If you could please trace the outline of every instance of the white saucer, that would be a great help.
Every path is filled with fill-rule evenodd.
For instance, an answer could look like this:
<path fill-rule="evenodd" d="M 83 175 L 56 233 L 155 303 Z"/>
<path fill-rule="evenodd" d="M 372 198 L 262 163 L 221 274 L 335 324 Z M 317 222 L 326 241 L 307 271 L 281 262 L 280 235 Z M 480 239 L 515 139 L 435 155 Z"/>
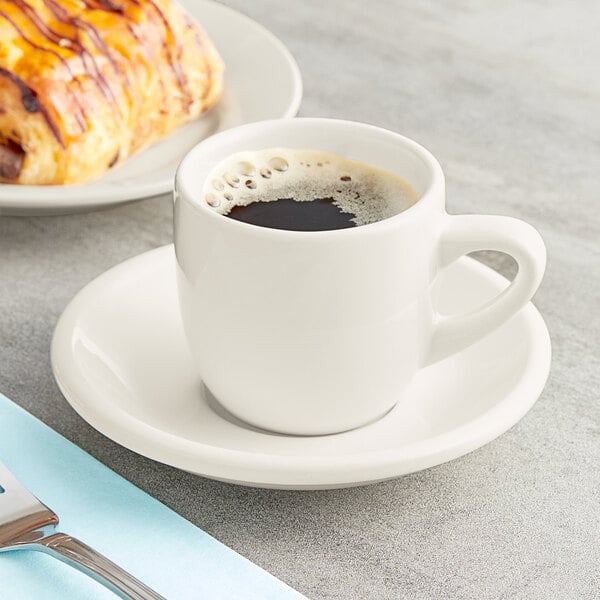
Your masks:
<path fill-rule="evenodd" d="M 297 437 L 272 434 L 247 426 L 225 413 L 209 395 L 193 372 L 178 312 L 173 246 L 166 246 L 136 257 L 99 276 L 75 297 L 58 322 L 52 345 L 52 363 L 56 381 L 69 403 L 89 423 L 111 439 L 147 457 L 210 478 L 252 486 L 303 489 L 346 487 L 388 479 L 443 463 L 467 453 L 491 441 L 514 425 L 534 404 L 545 385 L 550 363 L 550 339 L 543 319 L 531 303 L 496 332 L 469 349 L 419 372 L 407 398 L 378 422 L 350 432 L 327 436 Z M 499 274 L 471 259 L 465 257 L 446 270 L 439 282 L 442 312 L 464 312 L 498 293 L 507 283 Z"/>
<path fill-rule="evenodd" d="M 213 41 L 225 63 L 225 82 L 223 96 L 217 106 L 201 118 L 181 128 L 165 139 L 128 160 L 98 180 L 88 184 L 64 186 L 24 186 L 0 184 L 0 213 L 8 215 L 27 215 L 60 214 L 90 210 L 139 199 L 160 195 L 171 191 L 176 168 L 187 152 L 203 139 L 219 131 L 243 124 L 266 119 L 294 116 L 298 109 L 302 94 L 302 82 L 297 64 L 282 42 L 262 26 L 242 14 L 220 4 L 207 0 L 180 0 L 183 6 L 202 26 Z"/>

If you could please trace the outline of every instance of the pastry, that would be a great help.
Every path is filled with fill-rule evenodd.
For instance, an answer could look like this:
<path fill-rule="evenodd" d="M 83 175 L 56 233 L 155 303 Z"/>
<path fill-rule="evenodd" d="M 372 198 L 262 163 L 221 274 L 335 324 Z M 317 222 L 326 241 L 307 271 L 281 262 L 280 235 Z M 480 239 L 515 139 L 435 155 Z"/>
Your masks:
<path fill-rule="evenodd" d="M 19 184 L 67 184 L 93 180 L 141 149 L 154 143 L 183 124 L 198 117 L 218 101 L 222 88 L 222 64 L 216 49 L 201 28 L 173 0 L 0 0 L 0 182 Z"/>

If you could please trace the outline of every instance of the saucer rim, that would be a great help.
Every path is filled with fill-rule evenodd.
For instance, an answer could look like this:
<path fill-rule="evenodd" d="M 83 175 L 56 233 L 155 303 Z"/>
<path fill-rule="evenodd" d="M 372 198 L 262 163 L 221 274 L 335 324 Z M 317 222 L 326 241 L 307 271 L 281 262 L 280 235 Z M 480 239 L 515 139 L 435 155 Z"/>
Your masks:
<path fill-rule="evenodd" d="M 278 455 L 238 450 L 186 439 L 142 421 L 111 403 L 102 402 L 102 393 L 85 385 L 85 378 L 80 378 L 79 384 L 86 389 L 78 389 L 76 367 L 69 373 L 70 340 L 79 315 L 100 292 L 134 268 L 138 272 L 144 269 L 156 271 L 155 262 L 167 259 L 167 253 L 175 260 L 173 246 L 169 244 L 133 257 L 110 269 L 89 283 L 72 299 L 57 322 L 51 345 L 51 366 L 58 386 L 67 401 L 84 420 L 108 438 L 141 455 L 208 478 L 244 485 L 290 489 L 316 489 L 364 485 L 394 478 L 441 464 L 462 456 L 488 443 L 515 425 L 533 407 L 544 387 L 550 370 L 551 348 L 549 332 L 542 317 L 531 302 L 519 313 L 527 326 L 527 335 L 531 342 L 523 372 L 513 389 L 488 411 L 450 430 L 429 438 L 383 450 L 349 453 L 340 456 L 322 455 Z M 505 287 L 508 280 L 492 269 L 469 257 L 462 257 L 459 261 L 498 288 Z M 81 399 L 86 397 L 96 397 L 95 401 Z"/>

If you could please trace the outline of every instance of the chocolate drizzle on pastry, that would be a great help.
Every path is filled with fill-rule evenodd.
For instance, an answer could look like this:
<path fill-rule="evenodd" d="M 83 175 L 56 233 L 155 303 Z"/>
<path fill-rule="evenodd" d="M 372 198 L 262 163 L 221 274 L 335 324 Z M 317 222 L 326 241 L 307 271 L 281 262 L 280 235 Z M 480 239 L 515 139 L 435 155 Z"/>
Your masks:
<path fill-rule="evenodd" d="M 109 168 L 111 168 L 118 162 L 120 155 L 120 151 L 117 151 L 117 152 L 111 160 L 108 165 Z"/>
<path fill-rule="evenodd" d="M 61 38 L 58 34 L 47 27 L 45 23 L 41 20 L 32 7 L 22 0 L 13 0 L 14 4 L 19 7 L 38 31 L 48 40 L 53 41 L 52 37 Z M 74 80 L 74 76 L 68 63 L 58 52 L 50 48 L 43 47 L 36 44 L 26 36 L 22 30 L 4 11 L 0 10 L 0 17 L 2 17 L 10 23 L 24 41 L 30 46 L 39 51 L 50 53 L 58 59 Z M 87 130 L 84 111 L 77 97 L 73 91 L 69 89 L 68 91 L 78 108 L 78 112 L 75 113 L 75 117 L 81 129 L 82 133 Z M 50 123 L 48 123 L 58 141 L 64 146 L 63 141 L 56 134 L 57 128 Z M 37 110 L 30 110 L 24 105 L 28 112 L 39 112 L 39 102 L 36 97 Z M 47 112 L 43 110 L 46 120 L 49 118 Z M 34 93 L 32 89 L 27 86 L 29 91 Z M 24 86 L 25 84 L 18 78 Z"/>
<path fill-rule="evenodd" d="M 166 16 L 157 4 L 152 0 L 146 0 L 148 4 L 152 7 L 155 13 L 163 24 L 164 29 L 163 44 L 163 48 L 166 54 L 170 67 L 173 72 L 177 83 L 180 88 L 186 95 L 188 101 L 191 105 L 192 100 L 187 85 L 187 79 L 184 73 L 180 62 L 174 59 L 171 49 L 172 46 L 177 47 L 179 52 L 180 48 L 176 41 L 173 30 Z M 129 0 L 138 7 L 140 4 L 140 0 Z"/>
<path fill-rule="evenodd" d="M 35 113 L 40 112 L 40 105 L 37 99 L 37 94 L 30 88 L 18 77 L 13 73 L 5 69 L 0 67 L 0 75 L 9 78 L 19 89 L 21 93 L 21 102 L 26 111 L 30 113 Z"/>
<path fill-rule="evenodd" d="M 0 176 L 9 180 L 13 180 L 17 178 L 21 171 L 25 154 L 24 150 L 17 144 L 11 140 L 6 140 L 4 141 L 0 141 Z"/>
<path fill-rule="evenodd" d="M 118 75 L 123 75 L 123 70 L 119 68 L 107 47 L 104 43 L 98 31 L 90 24 L 78 17 L 72 17 L 64 7 L 54 0 L 43 0 L 45 4 L 59 22 L 73 27 L 74 31 L 72 36 L 61 35 L 49 29 L 52 35 L 46 37 L 49 41 L 69 50 L 80 57 L 86 75 L 90 76 L 104 97 L 115 107 L 116 99 L 110 84 L 103 74 L 94 57 L 85 47 L 81 41 L 81 31 L 87 33 L 97 49 L 106 56 Z"/>
<path fill-rule="evenodd" d="M 34 113 L 41 112 L 53 135 L 60 144 L 65 148 L 65 144 L 60 132 L 50 117 L 46 109 L 39 103 L 36 92 L 28 86 L 17 76 L 13 73 L 5 69 L 0 67 L 0 75 L 8 78 L 20 89 L 21 95 L 21 102 L 26 111 L 30 113 Z"/>
<path fill-rule="evenodd" d="M 125 9 L 124 5 L 120 3 L 114 2 L 110 0 L 82 0 L 88 9 L 99 9 L 104 10 L 108 12 L 123 13 Z"/>

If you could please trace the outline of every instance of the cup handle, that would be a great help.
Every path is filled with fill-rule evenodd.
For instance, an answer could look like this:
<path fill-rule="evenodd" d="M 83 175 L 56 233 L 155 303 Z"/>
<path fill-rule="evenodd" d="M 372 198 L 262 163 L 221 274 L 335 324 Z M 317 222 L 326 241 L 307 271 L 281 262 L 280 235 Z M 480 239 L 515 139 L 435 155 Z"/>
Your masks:
<path fill-rule="evenodd" d="M 460 315 L 448 315 L 435 314 L 434 329 L 425 365 L 439 361 L 471 345 L 504 323 L 525 305 L 532 298 L 540 283 L 546 266 L 546 249 L 540 234 L 529 224 L 512 217 L 479 215 L 448 216 L 439 241 L 439 264 L 442 269 L 466 253 L 482 250 L 496 250 L 512 256 L 518 264 L 518 272 L 512 283 L 499 295 L 474 311 Z"/>

